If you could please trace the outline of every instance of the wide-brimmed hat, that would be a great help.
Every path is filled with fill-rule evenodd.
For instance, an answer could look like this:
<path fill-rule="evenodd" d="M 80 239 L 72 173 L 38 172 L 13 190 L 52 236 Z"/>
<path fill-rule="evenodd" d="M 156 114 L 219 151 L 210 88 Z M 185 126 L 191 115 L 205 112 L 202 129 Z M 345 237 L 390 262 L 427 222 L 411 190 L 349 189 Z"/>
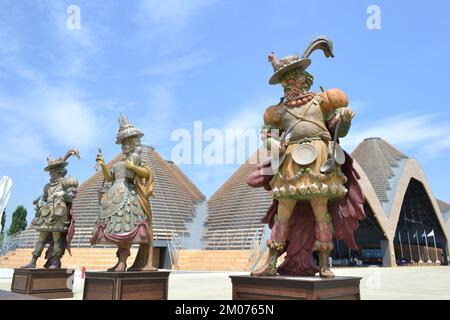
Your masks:
<path fill-rule="evenodd" d="M 118 121 L 119 123 L 119 130 L 116 136 L 116 144 L 121 144 L 124 139 L 132 137 L 136 137 L 140 138 L 145 135 L 142 131 L 129 122 L 128 118 L 122 114 L 120 114 L 120 117 Z"/>
<path fill-rule="evenodd" d="M 79 160 L 80 156 L 78 150 L 72 148 L 62 157 L 61 157 L 54 159 L 50 157 L 47 158 L 48 165 L 44 168 L 44 171 L 52 171 L 50 170 L 55 169 L 58 167 L 66 167 L 68 164 L 67 160 L 72 156 L 76 156 Z"/>
<path fill-rule="evenodd" d="M 319 49 L 323 50 L 326 57 L 334 57 L 333 50 L 333 46 L 332 42 L 328 37 L 324 36 L 319 36 L 314 38 L 308 46 L 301 57 L 299 57 L 298 53 L 278 59 L 273 52 L 269 55 L 268 59 L 271 63 L 274 69 L 274 73 L 270 79 L 268 84 L 276 84 L 280 83 L 280 78 L 288 72 L 295 69 L 299 69 L 306 70 L 310 66 L 311 62 L 309 58 L 313 51 Z"/>

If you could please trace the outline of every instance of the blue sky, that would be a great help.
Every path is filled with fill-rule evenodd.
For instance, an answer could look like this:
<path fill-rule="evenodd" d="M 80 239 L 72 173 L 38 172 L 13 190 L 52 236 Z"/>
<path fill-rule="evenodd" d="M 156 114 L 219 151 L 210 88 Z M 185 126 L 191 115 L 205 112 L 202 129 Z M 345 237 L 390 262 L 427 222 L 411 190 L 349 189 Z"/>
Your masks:
<path fill-rule="evenodd" d="M 145 133 L 144 142 L 153 146 L 167 159 L 176 143 L 169 138 L 177 127 L 192 130 L 194 121 L 202 121 L 204 129 L 257 128 L 261 125 L 263 112 L 268 105 L 277 102 L 282 92 L 280 87 L 267 85 L 272 69 L 266 57 L 272 51 L 281 56 L 303 51 L 312 37 L 325 33 L 334 41 L 336 59 L 325 59 L 319 52 L 314 54 L 310 72 L 316 77 L 313 89 L 339 87 L 349 95 L 351 108 L 357 112 L 353 127 L 343 144 L 350 152 L 365 137 L 376 136 L 382 137 L 408 155 L 417 158 L 428 177 L 436 197 L 450 202 L 446 165 L 450 159 L 449 91 L 450 45 L 448 40 L 450 3 L 444 0 L 423 2 L 362 0 L 332 1 L 251 1 L 218 0 L 54 1 L 0 1 L 0 127 L 0 174 L 12 177 L 14 184 L 11 198 L 7 207 L 8 221 L 14 208 L 21 203 L 29 209 L 29 220 L 33 215 L 31 203 L 41 192 L 49 177 L 42 171 L 48 155 L 61 156 L 70 147 L 78 147 L 83 159 L 70 161 L 69 173 L 83 181 L 92 174 L 97 147 L 101 146 L 107 161 L 121 150 L 114 142 L 119 112 L 123 112 Z M 208 197 L 240 166 L 234 165 L 181 165 L 182 169 Z M 381 30 L 370 30 L 366 27 L 367 7 L 373 3 L 381 8 Z M 66 27 L 67 7 L 73 3 L 81 9 L 81 29 L 72 31 Z"/>

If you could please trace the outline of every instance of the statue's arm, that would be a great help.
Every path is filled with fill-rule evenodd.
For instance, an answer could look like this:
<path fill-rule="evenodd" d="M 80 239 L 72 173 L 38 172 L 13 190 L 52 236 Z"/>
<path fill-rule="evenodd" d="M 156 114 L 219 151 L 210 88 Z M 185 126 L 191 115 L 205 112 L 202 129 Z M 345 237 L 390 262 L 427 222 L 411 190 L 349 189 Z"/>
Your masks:
<path fill-rule="evenodd" d="M 33 203 L 35 211 L 35 217 L 32 222 L 32 224 L 36 224 L 37 221 L 41 215 L 41 212 L 42 202 L 47 202 L 48 192 L 48 190 L 50 186 L 49 182 L 48 184 L 45 185 L 43 190 L 43 194 L 33 201 Z"/>
<path fill-rule="evenodd" d="M 49 184 L 51 183 L 47 183 L 44 187 L 43 189 L 43 193 L 38 199 L 43 202 L 47 202 L 48 200 L 48 192 L 51 185 Z"/>
<path fill-rule="evenodd" d="M 112 182 L 113 180 L 113 176 L 111 172 L 104 163 L 102 166 L 101 164 L 103 174 L 106 181 L 108 182 Z"/>
<path fill-rule="evenodd" d="M 111 172 L 106 165 L 102 155 L 103 154 L 99 153 L 96 158 L 96 162 L 101 166 L 104 177 L 107 182 L 112 182 L 113 180 L 113 176 Z"/>
<path fill-rule="evenodd" d="M 281 116 L 280 111 L 281 105 L 274 105 L 267 108 L 263 116 L 264 124 L 261 130 L 261 138 L 265 145 L 268 150 L 271 150 L 272 139 L 279 141 L 282 133 L 281 124 Z"/>
<path fill-rule="evenodd" d="M 138 166 L 134 164 L 133 163 L 130 159 L 127 159 L 125 163 L 126 168 L 133 171 L 135 174 L 142 178 L 149 179 L 151 174 L 150 171 L 147 167 L 143 166 Z"/>
<path fill-rule="evenodd" d="M 77 194 L 78 182 L 75 178 L 69 178 L 67 182 L 64 185 L 64 191 L 63 198 L 66 203 L 72 203 Z"/>
<path fill-rule="evenodd" d="M 331 89 L 327 90 L 320 94 L 322 98 L 321 107 L 325 114 L 327 123 L 329 127 L 334 128 L 336 125 L 339 116 L 341 116 L 342 121 L 340 129 L 337 137 L 345 137 L 348 133 L 350 129 L 352 120 L 355 114 L 348 106 L 349 101 L 347 96 L 342 90 L 338 89 Z"/>

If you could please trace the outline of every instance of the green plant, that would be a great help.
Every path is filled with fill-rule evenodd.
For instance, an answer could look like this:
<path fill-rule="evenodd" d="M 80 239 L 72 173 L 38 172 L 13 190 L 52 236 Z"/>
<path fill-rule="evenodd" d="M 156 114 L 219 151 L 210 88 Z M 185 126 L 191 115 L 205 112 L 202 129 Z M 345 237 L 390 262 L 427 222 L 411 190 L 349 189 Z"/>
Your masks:
<path fill-rule="evenodd" d="M 13 213 L 12 215 L 12 219 L 10 227 L 8 231 L 8 235 L 12 235 L 25 229 L 27 225 L 26 217 L 27 215 L 27 211 L 24 206 L 19 205 Z"/>

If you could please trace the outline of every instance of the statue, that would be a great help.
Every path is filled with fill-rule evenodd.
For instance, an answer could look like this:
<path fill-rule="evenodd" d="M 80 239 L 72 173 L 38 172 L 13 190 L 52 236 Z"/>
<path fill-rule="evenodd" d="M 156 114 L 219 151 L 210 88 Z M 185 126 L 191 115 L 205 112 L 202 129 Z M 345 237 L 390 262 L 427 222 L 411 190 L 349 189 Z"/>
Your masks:
<path fill-rule="evenodd" d="M 118 246 L 117 254 L 118 260 L 117 265 L 107 270 L 116 272 L 127 271 L 158 271 L 152 264 L 153 256 L 153 247 L 152 214 L 149 199 L 153 195 L 154 177 L 151 167 L 141 157 L 142 148 L 140 139 L 144 134 L 132 124 L 128 120 L 125 116 L 121 115 L 119 121 L 120 128 L 117 137 L 116 143 L 121 145 L 123 157 L 110 168 L 106 166 L 100 148 L 95 162 L 101 166 L 105 181 L 112 183 L 99 191 L 100 210 L 98 220 L 91 241 L 92 246 L 99 243 L 112 243 Z M 133 265 L 127 270 L 126 262 L 129 255 L 132 244 L 139 244 L 139 249 Z"/>
<path fill-rule="evenodd" d="M 314 275 L 318 270 L 322 278 L 330 278 L 334 277 L 329 265 L 329 258 L 333 248 L 333 234 L 336 239 L 344 239 L 350 248 L 358 249 L 354 239 L 354 232 L 358 226 L 358 221 L 364 219 L 364 197 L 358 182 L 359 177 L 353 167 L 351 157 L 339 147 L 338 138 L 346 137 L 355 113 L 347 107 L 349 98 L 339 89 L 324 90 L 320 93 L 310 92 L 314 77 L 306 71 L 311 62 L 309 58 L 312 52 L 320 48 L 327 57 L 334 57 L 332 41 L 323 35 L 311 42 L 301 58 L 296 54 L 279 60 L 272 52 L 268 58 L 275 72 L 268 83 L 281 85 L 285 92 L 279 104 L 271 106 L 265 111 L 262 135 L 265 145 L 272 155 L 270 163 L 259 163 L 254 171 L 246 180 L 251 187 L 263 187 L 272 193 L 273 202 L 262 222 L 268 223 L 271 230 L 271 237 L 267 244 L 269 251 L 268 259 L 262 267 L 252 272 L 252 276 L 295 275 Z M 277 258 L 287 251 L 286 258 L 281 266 L 277 268 Z M 319 270 L 313 257 L 313 251 L 317 252 L 319 259 Z"/>
<path fill-rule="evenodd" d="M 70 243 L 75 231 L 74 213 L 72 208 L 72 204 L 77 192 L 78 184 L 78 180 L 70 176 L 66 178 L 67 172 L 68 159 L 72 156 L 76 156 L 79 160 L 79 153 L 75 148 L 68 151 L 64 157 L 55 159 L 47 158 L 48 164 L 44 170 L 50 173 L 50 182 L 44 186 L 43 195 L 36 199 L 33 203 L 35 207 L 36 215 L 31 224 L 39 231 L 39 236 L 34 249 L 31 262 L 21 268 L 36 268 L 36 263 L 47 243 L 49 247 L 45 255 L 46 261 L 44 268 L 57 269 L 61 268 L 61 259 L 67 249 L 70 255 Z"/>

